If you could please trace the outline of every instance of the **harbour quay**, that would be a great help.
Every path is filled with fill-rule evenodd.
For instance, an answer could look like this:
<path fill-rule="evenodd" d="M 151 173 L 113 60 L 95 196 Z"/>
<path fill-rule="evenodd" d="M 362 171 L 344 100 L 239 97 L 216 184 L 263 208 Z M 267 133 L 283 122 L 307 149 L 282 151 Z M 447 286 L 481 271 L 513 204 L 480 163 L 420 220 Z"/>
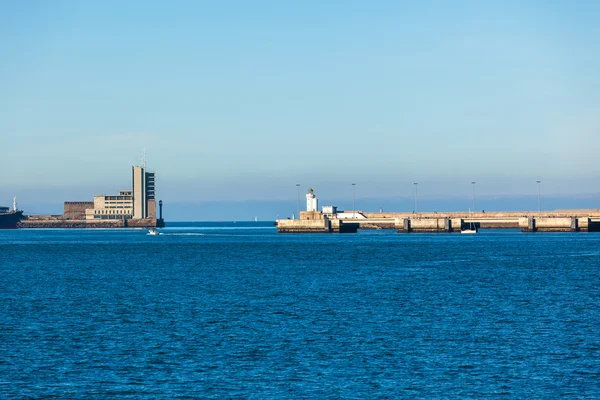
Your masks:
<path fill-rule="evenodd" d="M 600 232 L 600 218 L 580 217 L 571 216 L 565 217 L 548 213 L 544 216 L 526 216 L 514 217 L 508 211 L 506 216 L 502 216 L 503 213 L 499 212 L 496 218 L 479 218 L 471 216 L 465 217 L 444 217 L 440 218 L 422 217 L 395 218 L 394 228 L 400 233 L 422 232 L 461 232 L 470 227 L 477 229 L 519 229 L 523 232 Z"/>
<path fill-rule="evenodd" d="M 483 229 L 519 229 L 523 232 L 600 232 L 600 209 L 573 209 L 531 212 L 527 211 L 456 212 L 366 212 L 359 210 L 343 211 L 334 206 L 324 206 L 318 212 L 318 201 L 312 188 L 306 195 L 306 211 L 300 211 L 298 217 L 277 220 L 276 225 L 279 233 L 355 233 L 359 229 L 392 229 L 400 233 L 449 233 Z"/>
<path fill-rule="evenodd" d="M 447 233 L 460 232 L 471 227 L 478 229 L 519 229 L 523 232 L 600 232 L 600 211 L 580 210 L 559 211 L 547 212 L 537 216 L 527 212 L 509 212 L 479 213 L 474 216 L 467 213 L 432 213 L 418 215 L 414 213 L 388 213 L 384 216 L 357 210 L 343 213 L 352 216 L 332 214 L 326 214 L 322 212 L 300 212 L 300 219 L 280 219 L 276 221 L 277 230 L 282 233 L 313 233 L 317 232 L 336 233 L 355 233 L 359 229 L 392 229 L 400 233 Z"/>
<path fill-rule="evenodd" d="M 165 226 L 164 220 L 160 218 L 126 219 L 110 220 L 90 220 L 65 219 L 60 215 L 48 215 L 46 216 L 28 216 L 23 220 L 18 223 L 18 228 L 33 228 L 37 229 L 44 228 L 58 228 L 65 229 L 69 228 L 80 229 L 92 229 L 96 228 L 100 229 L 119 228 L 160 228 Z"/>
<path fill-rule="evenodd" d="M 336 218 L 330 218 L 317 211 L 302 211 L 299 219 L 280 219 L 275 222 L 279 233 L 356 233 L 359 227 L 359 223 L 352 221 L 348 221 Z"/>

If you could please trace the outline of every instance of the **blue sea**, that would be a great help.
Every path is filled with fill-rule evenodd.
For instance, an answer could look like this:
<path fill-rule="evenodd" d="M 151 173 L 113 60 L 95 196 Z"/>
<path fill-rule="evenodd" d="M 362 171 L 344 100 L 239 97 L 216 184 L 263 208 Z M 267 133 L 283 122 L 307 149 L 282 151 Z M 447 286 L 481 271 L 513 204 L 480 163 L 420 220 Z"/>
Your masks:
<path fill-rule="evenodd" d="M 170 223 L 161 236 L 148 236 L 145 230 L 24 230 L 0 231 L 0 398 L 129 398 L 133 399 L 218 398 L 270 399 L 375 398 L 600 398 L 600 233 L 521 233 L 517 231 L 482 231 L 476 235 L 444 234 L 398 234 L 392 231 L 361 231 L 357 234 L 277 234 L 272 223 L 232 223 Z"/>

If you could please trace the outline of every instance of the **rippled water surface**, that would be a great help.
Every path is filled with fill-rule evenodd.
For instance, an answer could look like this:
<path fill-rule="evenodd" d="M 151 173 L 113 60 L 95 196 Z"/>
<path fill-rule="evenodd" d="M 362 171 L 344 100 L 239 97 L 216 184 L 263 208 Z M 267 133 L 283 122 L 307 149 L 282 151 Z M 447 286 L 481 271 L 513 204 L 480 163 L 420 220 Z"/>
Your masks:
<path fill-rule="evenodd" d="M 142 230 L 33 230 L 0 231 L 0 397 L 123 398 L 400 398 L 497 398 L 600 397 L 600 234 L 527 234 L 505 231 L 484 231 L 477 235 L 443 234 L 399 234 L 389 231 L 367 231 L 352 235 L 279 235 L 269 223 L 195 224 L 166 227 L 161 236 L 148 236 Z"/>

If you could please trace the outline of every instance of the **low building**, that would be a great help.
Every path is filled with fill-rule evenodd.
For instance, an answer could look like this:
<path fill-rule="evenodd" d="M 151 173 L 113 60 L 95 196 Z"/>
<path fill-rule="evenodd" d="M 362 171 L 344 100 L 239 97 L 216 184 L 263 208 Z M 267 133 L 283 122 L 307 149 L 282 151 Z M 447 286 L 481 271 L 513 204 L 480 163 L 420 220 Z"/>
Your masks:
<path fill-rule="evenodd" d="M 86 220 L 86 209 L 93 208 L 94 206 L 94 202 L 86 201 L 70 201 L 64 202 L 63 219 L 74 220 Z"/>
<path fill-rule="evenodd" d="M 86 219 L 129 219 L 133 218 L 133 196 L 131 190 L 122 190 L 116 195 L 94 195 L 93 208 L 86 209 Z"/>
<path fill-rule="evenodd" d="M 326 215 L 334 215 L 338 212 L 337 210 L 337 206 L 323 206 L 322 209 L 322 213 Z"/>

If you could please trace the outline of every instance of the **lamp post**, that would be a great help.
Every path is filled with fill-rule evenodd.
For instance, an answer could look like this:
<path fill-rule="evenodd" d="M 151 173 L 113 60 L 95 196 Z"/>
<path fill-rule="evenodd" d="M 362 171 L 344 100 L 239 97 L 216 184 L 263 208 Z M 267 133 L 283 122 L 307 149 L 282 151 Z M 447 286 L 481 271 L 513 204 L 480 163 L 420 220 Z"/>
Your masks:
<path fill-rule="evenodd" d="M 540 199 L 541 195 L 541 181 L 539 180 L 537 180 L 538 188 L 538 217 L 541 213 L 541 203 Z"/>
<path fill-rule="evenodd" d="M 297 190 L 297 207 L 298 217 L 299 219 L 300 209 L 300 196 L 299 192 L 300 184 L 296 184 Z"/>
<path fill-rule="evenodd" d="M 355 217 L 355 185 L 357 184 L 353 183 L 350 185 L 352 185 L 353 191 L 353 220 Z"/>
<path fill-rule="evenodd" d="M 418 213 L 418 182 L 416 182 L 414 183 L 415 189 L 415 213 Z"/>
<path fill-rule="evenodd" d="M 476 206 L 475 199 L 475 186 L 476 182 L 474 181 L 471 182 L 472 186 L 473 200 L 473 212 L 475 212 L 475 207 L 476 209 L 475 204 Z"/>

